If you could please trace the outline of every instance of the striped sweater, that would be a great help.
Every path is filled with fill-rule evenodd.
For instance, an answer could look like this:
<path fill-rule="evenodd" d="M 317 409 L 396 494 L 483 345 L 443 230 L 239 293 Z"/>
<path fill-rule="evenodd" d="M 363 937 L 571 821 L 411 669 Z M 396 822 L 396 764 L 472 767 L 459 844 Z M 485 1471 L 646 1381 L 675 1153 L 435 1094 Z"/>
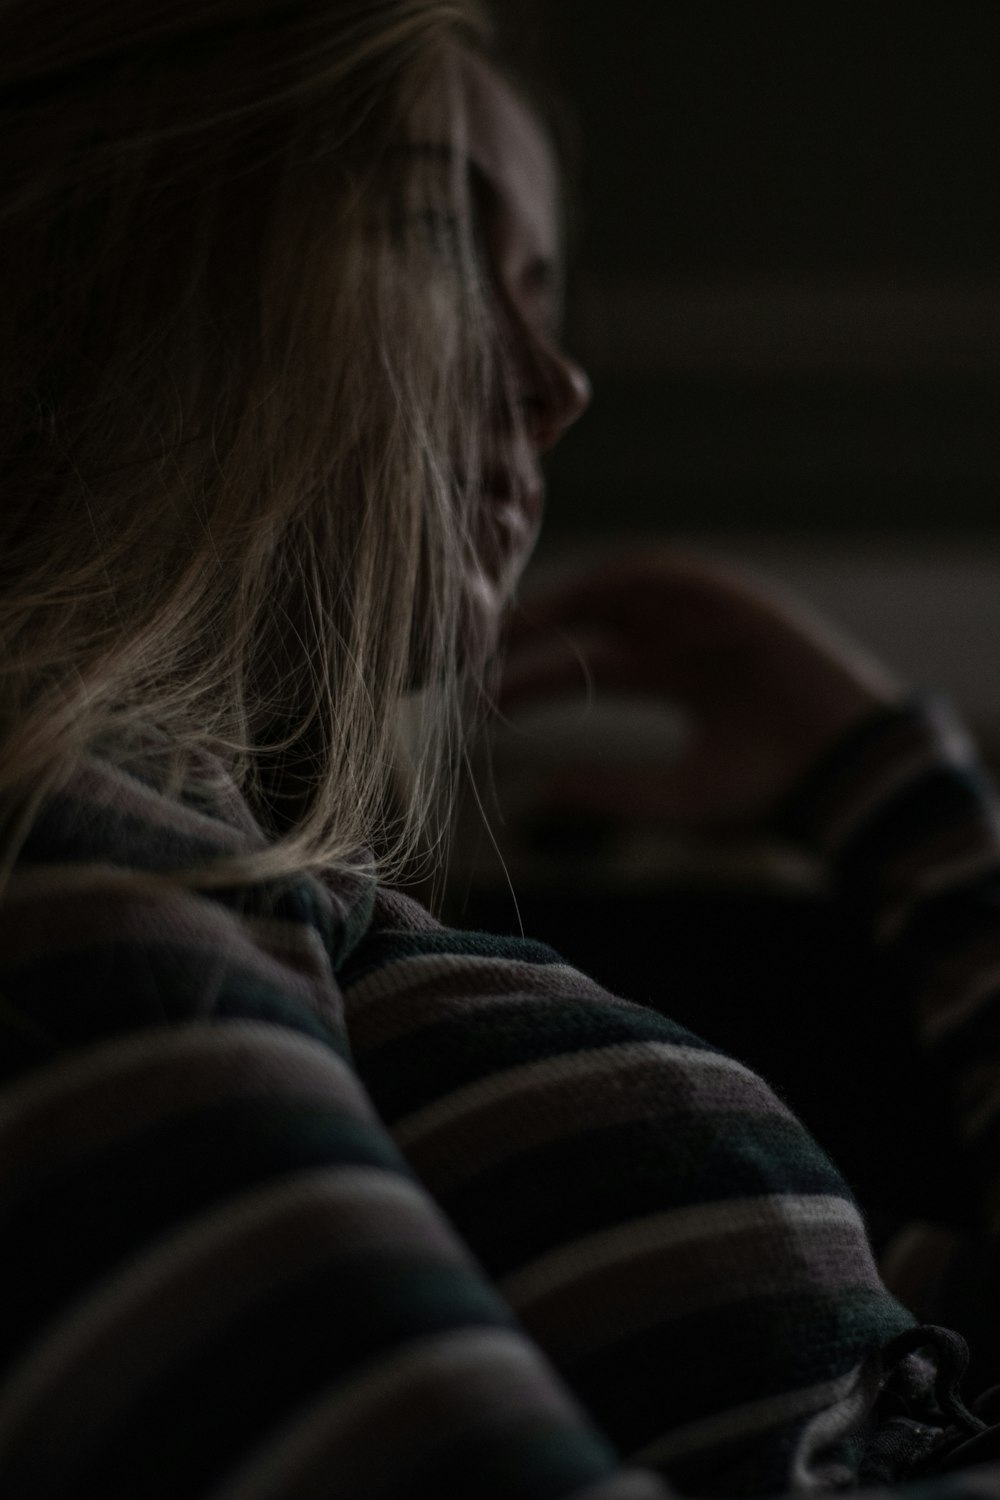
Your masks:
<path fill-rule="evenodd" d="M 0 1176 L 5 1300 L 0 1425 L 0 1494 L 13 1500 L 432 1500 L 663 1500 L 667 1495 L 772 1495 L 893 1481 L 920 1472 L 963 1433 L 947 1390 L 960 1363 L 959 1339 L 921 1326 L 881 1281 L 858 1209 L 837 1170 L 780 1099 L 753 1072 L 670 1021 L 669 953 L 663 952 L 663 1009 L 647 1009 L 607 993 L 539 943 L 445 929 L 414 903 L 357 874 L 204 893 L 151 891 L 129 877 L 260 842 L 261 834 L 234 789 L 213 772 L 182 802 L 95 758 L 39 818 L 0 913 Z M 912 990 L 913 1017 L 950 1087 L 982 1193 L 973 1245 L 986 1324 L 997 1191 L 1000 844 L 996 803 L 961 735 L 935 712 L 912 706 L 877 717 L 837 748 L 785 809 L 786 830 L 826 853 L 845 894 Z M 914 1227 L 892 1251 L 908 1302 L 929 1322 L 967 1243 L 939 1227 Z M 1000 1494 L 1000 1465 L 921 1479 L 904 1492 L 936 1500 Z"/>

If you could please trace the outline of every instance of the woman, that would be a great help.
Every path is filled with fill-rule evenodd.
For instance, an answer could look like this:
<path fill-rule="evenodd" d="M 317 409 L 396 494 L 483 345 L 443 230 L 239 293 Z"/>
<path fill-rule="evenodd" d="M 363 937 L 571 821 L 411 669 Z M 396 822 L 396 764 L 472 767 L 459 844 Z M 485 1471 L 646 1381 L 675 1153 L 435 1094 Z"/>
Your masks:
<path fill-rule="evenodd" d="M 0 1161 L 9 1274 L 0 1467 L 4 1494 L 247 1497 L 645 1497 L 809 1491 L 928 1469 L 982 1428 L 952 1392 L 962 1341 L 916 1321 L 883 1287 L 849 1189 L 791 1114 L 755 1075 L 655 1013 L 608 995 L 540 945 L 449 931 L 385 884 L 420 830 L 540 519 L 540 458 L 587 405 L 586 379 L 555 341 L 559 263 L 550 154 L 536 121 L 491 62 L 479 13 L 460 0 L 108 4 L 66 21 L 49 3 L 8 0 L 1 13 L 4 468 L 2 778 L 6 875 L 0 925 L 5 1074 Z M 801 834 L 851 840 L 890 781 L 914 791 L 906 829 L 927 829 L 922 767 L 959 790 L 976 853 L 995 858 L 986 806 L 951 767 L 949 747 L 892 682 L 778 607 L 706 569 L 676 561 L 615 576 L 557 604 L 564 615 L 601 603 L 641 684 L 682 692 L 670 636 L 699 633 L 703 668 L 688 687 L 715 702 L 708 666 L 740 665 L 726 702 L 750 724 L 761 685 L 785 717 L 750 781 L 724 770 L 725 721 L 706 710 L 705 762 L 718 798 L 761 816 L 782 800 Z M 395 822 L 386 812 L 398 702 L 418 683 L 428 704 L 412 803 Z M 885 848 L 864 899 L 885 869 L 905 916 L 908 873 Z"/>

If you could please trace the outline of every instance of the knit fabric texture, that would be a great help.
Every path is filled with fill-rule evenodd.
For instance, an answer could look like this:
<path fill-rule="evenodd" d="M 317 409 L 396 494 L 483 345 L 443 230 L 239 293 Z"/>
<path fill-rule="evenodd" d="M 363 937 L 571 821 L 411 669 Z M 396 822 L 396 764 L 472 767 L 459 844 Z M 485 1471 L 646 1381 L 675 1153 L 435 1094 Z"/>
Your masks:
<path fill-rule="evenodd" d="M 879 1485 L 929 1500 L 1000 1494 L 1000 1464 L 939 1473 L 965 1409 L 948 1395 L 962 1361 L 961 1340 L 926 1327 L 885 1288 L 853 1196 L 822 1149 L 760 1077 L 670 1020 L 670 952 L 663 951 L 663 1002 L 654 1010 L 607 993 L 540 943 L 451 930 L 363 873 L 201 893 L 140 887 L 132 872 L 170 869 L 262 838 L 242 800 L 212 768 L 184 801 L 96 758 L 47 808 L 30 837 L 0 913 L 0 1201 L 7 1293 L 0 1416 L 0 1492 L 11 1497 L 245 1500 L 663 1500 L 667 1495 L 769 1496 Z M 915 1024 L 949 1080 L 982 1189 L 976 1245 L 988 1269 L 995 1225 L 1000 879 L 996 804 L 967 743 L 936 707 L 912 705 L 878 717 L 836 748 L 784 808 L 785 829 L 826 856 L 845 896 L 912 989 Z M 906 1266 L 917 1269 L 934 1226 L 914 1226 Z M 920 1321 L 939 1317 L 929 1292 Z M 988 1424 L 966 1412 L 973 1437 Z"/>

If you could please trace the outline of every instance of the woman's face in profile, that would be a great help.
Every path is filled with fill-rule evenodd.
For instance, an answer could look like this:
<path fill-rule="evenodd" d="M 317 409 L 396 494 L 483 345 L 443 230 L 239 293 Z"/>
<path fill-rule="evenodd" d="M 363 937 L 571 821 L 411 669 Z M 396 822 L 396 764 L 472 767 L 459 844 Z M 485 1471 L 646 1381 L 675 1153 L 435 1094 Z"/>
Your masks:
<path fill-rule="evenodd" d="M 557 329 L 561 305 L 562 274 L 555 165 L 547 139 L 526 105 L 486 61 L 464 49 L 458 58 L 467 134 L 458 147 L 477 217 L 478 229 L 496 304 L 496 359 L 513 375 L 513 398 L 521 410 L 510 411 L 511 400 L 499 403 L 483 440 L 482 471 L 475 489 L 479 510 L 471 520 L 476 552 L 467 584 L 478 611 L 497 619 L 530 556 L 541 520 L 544 492 L 540 460 L 587 407 L 590 393 L 586 375 L 560 347 Z"/>

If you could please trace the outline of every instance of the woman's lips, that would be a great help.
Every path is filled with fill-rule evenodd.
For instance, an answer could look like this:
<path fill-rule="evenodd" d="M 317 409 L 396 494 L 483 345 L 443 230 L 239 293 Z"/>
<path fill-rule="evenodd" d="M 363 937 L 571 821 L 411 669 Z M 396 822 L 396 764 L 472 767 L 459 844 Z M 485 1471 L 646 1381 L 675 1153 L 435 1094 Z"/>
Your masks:
<path fill-rule="evenodd" d="M 480 562 L 489 577 L 499 580 L 520 572 L 534 543 L 541 517 L 544 495 L 542 481 L 518 482 L 505 475 L 488 475 L 482 486 L 482 505 L 480 535 Z"/>
<path fill-rule="evenodd" d="M 520 512 L 531 527 L 536 526 L 540 520 L 544 497 L 544 487 L 539 475 L 519 480 L 501 471 L 496 471 L 485 476 L 481 489 L 482 496 L 492 505 L 499 509 Z"/>

